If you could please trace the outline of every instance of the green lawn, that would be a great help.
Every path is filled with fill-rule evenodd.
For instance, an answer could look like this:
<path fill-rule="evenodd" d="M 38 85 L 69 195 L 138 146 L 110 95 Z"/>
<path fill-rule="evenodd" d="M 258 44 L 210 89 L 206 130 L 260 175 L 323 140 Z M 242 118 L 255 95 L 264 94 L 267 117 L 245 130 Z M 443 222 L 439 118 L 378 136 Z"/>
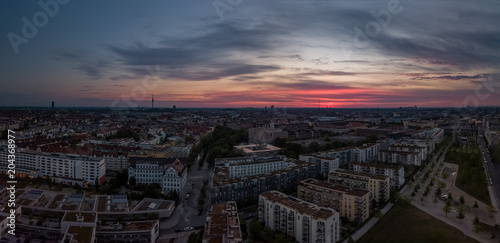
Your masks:
<path fill-rule="evenodd" d="M 444 243 L 448 242 L 457 243 L 466 243 L 479 242 L 469 237 L 462 234 L 463 233 L 457 229 L 433 217 L 411 205 L 410 205 L 405 209 L 401 206 L 395 205 L 385 216 L 360 239 L 355 242 L 360 243 L 376 242 L 393 243 L 413 243 L 429 242 Z"/>
<path fill-rule="evenodd" d="M 488 184 L 485 172 L 484 173 L 482 154 L 478 151 L 480 150 L 475 147 L 474 152 L 470 152 L 465 149 L 457 151 L 448 151 L 445 161 L 450 163 L 459 164 L 458 175 L 456 182 L 456 186 L 465 192 L 486 204 L 489 205 L 491 204 L 489 193 L 487 188 Z"/>

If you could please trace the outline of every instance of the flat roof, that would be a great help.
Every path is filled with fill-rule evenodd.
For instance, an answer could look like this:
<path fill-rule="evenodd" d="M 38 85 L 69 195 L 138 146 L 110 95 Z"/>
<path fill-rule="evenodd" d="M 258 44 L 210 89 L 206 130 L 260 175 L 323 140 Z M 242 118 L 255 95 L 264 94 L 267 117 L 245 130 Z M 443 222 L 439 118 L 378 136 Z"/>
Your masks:
<path fill-rule="evenodd" d="M 160 199 L 145 198 L 135 207 L 134 207 L 132 211 L 149 211 L 167 209 L 171 207 L 174 203 L 173 201 Z"/>
<path fill-rule="evenodd" d="M 299 212 L 299 213 L 309 215 L 312 217 L 322 219 L 327 219 L 338 213 L 335 210 L 322 207 L 316 205 L 285 194 L 281 192 L 275 191 L 268 191 L 259 195 L 266 198 L 270 201 L 281 204 Z"/>
<path fill-rule="evenodd" d="M 335 191 L 344 193 L 350 195 L 352 195 L 360 197 L 370 193 L 369 191 L 360 189 L 356 189 L 341 185 L 329 183 L 330 182 L 321 181 L 314 179 L 307 179 L 300 182 L 300 185 L 305 186 L 309 185 L 308 184 L 323 188 L 330 189 Z"/>
<path fill-rule="evenodd" d="M 85 212 L 77 211 L 67 211 L 62 221 L 64 221 L 79 222 L 77 221 L 80 216 L 83 216 L 83 222 L 87 222 L 91 223 L 95 222 L 96 218 L 96 213 Z"/>
<path fill-rule="evenodd" d="M 91 242 L 92 236 L 94 233 L 95 229 L 94 227 L 86 226 L 80 226 L 70 225 L 67 230 L 67 234 L 71 234 L 73 235 L 73 239 L 77 240 L 77 242 L 81 242 L 83 243 L 87 242 Z"/>

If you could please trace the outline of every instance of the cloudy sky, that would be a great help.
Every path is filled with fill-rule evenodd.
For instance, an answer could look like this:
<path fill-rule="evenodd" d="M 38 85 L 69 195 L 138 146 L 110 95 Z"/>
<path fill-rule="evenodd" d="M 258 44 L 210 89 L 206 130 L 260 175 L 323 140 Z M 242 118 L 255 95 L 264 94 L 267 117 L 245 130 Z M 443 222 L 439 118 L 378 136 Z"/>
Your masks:
<path fill-rule="evenodd" d="M 500 1 L 490 0 L 468 1 L 425 1 L 291 0 L 166 0 L 162 1 L 98 0 L 41 0 L 46 6 L 30 1 L 7 0 L 0 11 L 0 63 L 0 106 L 49 106 L 52 100 L 59 106 L 150 106 L 153 94 L 156 107 L 261 107 L 274 105 L 278 107 L 316 107 L 319 99 L 322 107 L 398 107 L 402 106 L 445 107 L 468 105 L 500 105 L 500 81 L 495 77 L 500 67 Z"/>

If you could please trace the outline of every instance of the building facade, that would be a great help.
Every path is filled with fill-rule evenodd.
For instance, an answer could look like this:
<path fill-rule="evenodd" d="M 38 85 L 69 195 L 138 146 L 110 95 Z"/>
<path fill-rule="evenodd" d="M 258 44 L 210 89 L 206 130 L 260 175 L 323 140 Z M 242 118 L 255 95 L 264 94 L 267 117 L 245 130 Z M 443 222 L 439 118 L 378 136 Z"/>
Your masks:
<path fill-rule="evenodd" d="M 211 197 L 212 203 L 218 203 L 228 201 L 251 202 L 257 200 L 259 194 L 263 192 L 273 190 L 290 191 L 295 191 L 298 184 L 303 180 L 307 178 L 311 178 L 316 176 L 316 166 L 315 164 L 289 159 L 282 157 L 283 162 L 290 164 L 280 169 L 265 172 L 261 174 L 252 173 L 251 176 L 240 177 L 240 176 L 231 177 L 230 166 L 216 166 L 214 172 L 214 176 L 212 180 Z M 247 167 L 247 169 L 252 169 L 252 167 Z"/>
<path fill-rule="evenodd" d="M 363 172 L 368 173 L 373 175 L 377 175 L 388 176 L 390 179 L 391 188 L 398 189 L 405 184 L 405 180 L 404 167 L 401 165 L 396 165 L 377 163 L 353 163 L 349 165 L 349 169 L 358 172 Z"/>
<path fill-rule="evenodd" d="M 337 185 L 341 185 L 357 189 L 361 189 L 370 191 L 370 200 L 381 205 L 385 204 L 389 200 L 390 196 L 390 178 L 387 176 L 378 175 L 374 175 L 367 173 L 340 169 L 335 171 L 330 172 L 328 179 L 329 182 Z"/>
<path fill-rule="evenodd" d="M 160 184 L 164 193 L 170 193 L 172 190 L 180 194 L 187 180 L 187 168 L 185 164 L 178 159 L 154 158 L 148 157 L 146 158 L 137 158 L 132 161 L 128 170 L 129 181 L 133 176 L 136 180 L 136 183 L 150 184 L 155 183 Z"/>
<path fill-rule="evenodd" d="M 81 186 L 88 185 L 103 184 L 106 180 L 106 164 L 105 159 L 92 157 L 83 155 L 77 155 L 61 153 L 47 153 L 35 151 L 28 151 L 20 150 L 16 152 L 16 176 L 23 177 L 39 178 L 50 177 L 56 182 L 60 182 L 64 184 L 72 185 L 77 184 Z M 0 172 L 7 173 L 7 161 L 8 152 L 6 146 L 0 149 Z"/>
<path fill-rule="evenodd" d="M 209 211 L 208 211 L 205 229 L 202 242 L 204 243 L 217 242 L 238 243 L 243 241 L 242 234 L 240 227 L 240 223 L 238 215 L 237 204 L 233 201 L 222 203 L 212 205 Z"/>
<path fill-rule="evenodd" d="M 261 194 L 259 197 L 258 209 L 259 221 L 264 223 L 268 227 L 274 230 L 282 232 L 291 237 L 294 237 L 297 242 L 302 243 L 336 243 L 340 238 L 340 224 L 339 213 L 332 209 L 318 206 L 277 191 L 270 191 Z"/>
<path fill-rule="evenodd" d="M 340 185 L 337 185 L 330 183 L 313 179 L 306 179 L 301 182 L 297 189 L 297 197 L 302 200 L 324 207 L 331 208 L 339 212 L 341 217 L 345 217 L 352 221 L 357 221 L 362 222 L 369 218 L 370 210 L 370 200 L 369 202 L 370 191 L 359 189 L 355 189 Z"/>

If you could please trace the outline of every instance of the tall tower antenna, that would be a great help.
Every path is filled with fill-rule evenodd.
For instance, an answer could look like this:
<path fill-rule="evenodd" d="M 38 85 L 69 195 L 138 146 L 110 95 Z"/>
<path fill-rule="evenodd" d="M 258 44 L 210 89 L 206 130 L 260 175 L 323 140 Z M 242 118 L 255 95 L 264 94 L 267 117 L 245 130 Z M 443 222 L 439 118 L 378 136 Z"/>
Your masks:
<path fill-rule="evenodd" d="M 154 109 L 154 96 L 152 94 L 152 109 Z"/>

